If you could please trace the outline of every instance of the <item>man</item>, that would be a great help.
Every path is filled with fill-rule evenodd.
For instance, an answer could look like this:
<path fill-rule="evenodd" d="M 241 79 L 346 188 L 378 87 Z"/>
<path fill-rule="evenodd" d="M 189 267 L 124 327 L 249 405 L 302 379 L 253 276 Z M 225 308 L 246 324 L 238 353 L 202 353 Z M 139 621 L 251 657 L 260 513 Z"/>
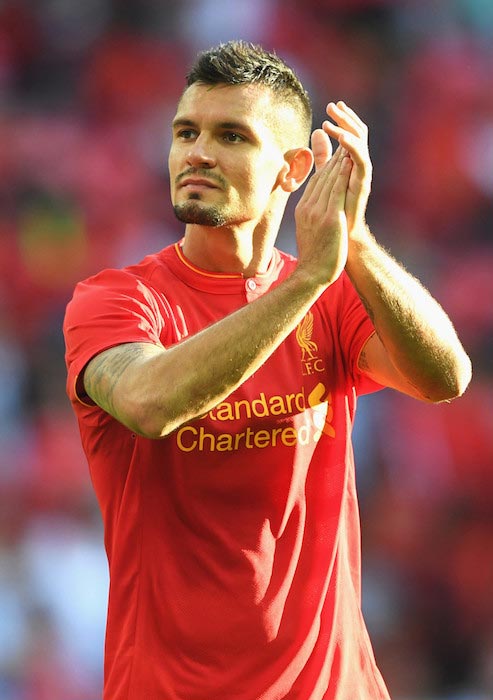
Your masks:
<path fill-rule="evenodd" d="M 294 73 L 277 57 L 244 42 L 231 42 L 201 54 L 191 71 L 174 120 L 169 163 L 173 206 L 186 231 L 180 242 L 123 270 L 106 270 L 78 285 L 65 317 L 69 391 L 103 516 L 110 571 L 110 588 L 105 659 L 105 700 L 344 700 L 389 698 L 377 668 L 360 611 L 359 527 L 350 436 L 357 395 L 388 386 L 425 401 L 440 402 L 461 395 L 470 380 L 470 363 L 444 310 L 376 243 L 364 220 L 371 178 L 366 126 L 344 102 L 328 104 L 328 120 L 311 135 L 310 101 Z M 305 182 L 315 161 L 316 168 L 295 210 L 298 261 L 273 247 L 288 197 Z M 331 137 L 340 143 L 332 157 Z"/>

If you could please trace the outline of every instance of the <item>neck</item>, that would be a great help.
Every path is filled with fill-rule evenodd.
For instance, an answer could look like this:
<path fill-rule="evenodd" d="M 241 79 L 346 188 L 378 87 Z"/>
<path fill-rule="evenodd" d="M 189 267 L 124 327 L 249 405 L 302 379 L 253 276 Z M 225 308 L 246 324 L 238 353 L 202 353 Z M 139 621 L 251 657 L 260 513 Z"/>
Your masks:
<path fill-rule="evenodd" d="M 249 277 L 266 271 L 271 260 L 277 231 L 269 235 L 256 229 L 252 231 L 246 231 L 238 228 L 222 227 L 214 228 L 195 225 L 187 225 L 184 238 L 183 253 L 191 262 L 201 268 L 212 272 L 237 273 Z"/>

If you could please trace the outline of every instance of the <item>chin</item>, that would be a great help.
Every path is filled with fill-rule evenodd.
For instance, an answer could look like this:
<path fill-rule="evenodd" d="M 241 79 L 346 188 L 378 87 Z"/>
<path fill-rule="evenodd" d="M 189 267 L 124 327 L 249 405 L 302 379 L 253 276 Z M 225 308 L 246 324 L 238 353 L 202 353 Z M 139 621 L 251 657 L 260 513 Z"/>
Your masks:
<path fill-rule="evenodd" d="M 227 219 L 217 206 L 201 204 L 199 198 L 191 198 L 184 203 L 174 205 L 174 213 L 178 220 L 187 224 L 194 224 L 206 226 L 217 227 L 222 226 L 227 223 Z"/>

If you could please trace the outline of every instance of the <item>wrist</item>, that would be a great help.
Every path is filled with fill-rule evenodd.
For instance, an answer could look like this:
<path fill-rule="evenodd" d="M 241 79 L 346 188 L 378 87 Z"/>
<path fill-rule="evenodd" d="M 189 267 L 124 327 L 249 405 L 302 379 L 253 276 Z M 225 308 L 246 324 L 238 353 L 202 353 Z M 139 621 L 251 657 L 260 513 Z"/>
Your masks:
<path fill-rule="evenodd" d="M 350 235 L 348 249 L 348 259 L 346 267 L 350 266 L 362 256 L 367 255 L 378 244 L 375 238 L 371 232 L 367 224 L 363 222 L 360 226 L 354 228 Z"/>
<path fill-rule="evenodd" d="M 290 277 L 291 283 L 295 285 L 297 289 L 306 291 L 307 293 L 316 297 L 321 293 L 332 283 L 327 279 L 327 275 L 325 274 L 319 269 L 299 262 L 297 266 Z"/>
<path fill-rule="evenodd" d="M 350 243 L 358 243 L 363 244 L 367 243 L 371 241 L 375 241 L 373 234 L 372 234 L 368 225 L 363 218 L 361 221 L 353 225 L 350 230 L 349 235 L 349 239 Z"/>

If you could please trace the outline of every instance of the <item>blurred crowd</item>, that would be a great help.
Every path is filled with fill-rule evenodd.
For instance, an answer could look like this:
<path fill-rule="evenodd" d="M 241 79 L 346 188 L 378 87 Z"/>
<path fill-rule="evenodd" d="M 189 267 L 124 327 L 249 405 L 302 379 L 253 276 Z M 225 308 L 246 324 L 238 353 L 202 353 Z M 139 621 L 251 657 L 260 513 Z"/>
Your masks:
<path fill-rule="evenodd" d="M 66 396 L 61 321 L 75 282 L 104 267 L 128 265 L 178 239 L 183 233 L 170 208 L 166 161 L 170 135 L 169 123 L 188 68 L 197 51 L 230 38 L 244 38 L 274 49 L 296 69 L 312 96 L 318 126 L 328 100 L 344 99 L 368 122 L 375 175 L 368 219 L 378 238 L 417 275 L 445 306 L 474 362 L 474 382 L 461 400 L 443 406 L 424 405 L 388 390 L 360 400 L 355 435 L 363 533 L 363 604 L 378 661 L 395 700 L 483 700 L 493 697 L 493 398 L 493 3 L 489 0 L 74 0 L 0 0 L 0 700 L 93 700 L 101 696 L 107 573 L 100 519 L 74 419 Z M 279 248 L 295 253 L 292 200 L 278 240 Z"/>

